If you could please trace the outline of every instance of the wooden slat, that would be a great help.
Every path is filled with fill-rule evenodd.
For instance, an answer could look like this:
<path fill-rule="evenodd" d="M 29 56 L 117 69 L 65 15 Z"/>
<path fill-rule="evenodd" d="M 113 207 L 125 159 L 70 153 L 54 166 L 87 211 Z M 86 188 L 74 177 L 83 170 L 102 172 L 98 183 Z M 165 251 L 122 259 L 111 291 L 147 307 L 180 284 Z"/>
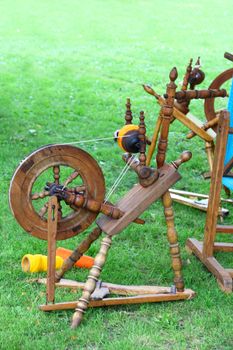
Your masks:
<path fill-rule="evenodd" d="M 204 203 L 200 201 L 191 199 L 190 198 L 186 198 L 177 194 L 171 193 L 171 199 L 181 204 L 183 204 L 206 212 L 207 211 L 208 203 L 209 202 Z M 223 208 L 219 208 L 219 212 L 218 215 L 223 216 L 225 216 L 229 214 L 229 210 Z"/>
<path fill-rule="evenodd" d="M 214 245 L 214 251 L 232 252 L 233 252 L 233 243 L 227 243 L 219 242 L 215 242 Z"/>
<path fill-rule="evenodd" d="M 123 305 L 143 303 L 150 303 L 168 301 L 172 301 L 189 299 L 193 298 L 196 294 L 191 290 L 187 289 L 183 292 L 178 292 L 175 294 L 162 294 L 140 295 L 128 297 L 110 298 L 105 298 L 102 300 L 91 300 L 88 307 L 99 307 L 110 306 Z M 73 302 L 54 303 L 56 304 L 40 305 L 39 308 L 40 310 L 45 311 L 66 310 L 69 309 L 75 309 L 77 306 L 77 301 L 71 301 Z"/>
<path fill-rule="evenodd" d="M 202 194 L 194 192 L 187 191 L 174 189 L 169 189 L 169 192 L 173 194 L 173 193 L 175 194 L 187 196 L 191 198 L 195 197 L 198 198 L 208 199 L 209 197 L 210 196 L 206 194 Z M 232 199 L 229 199 L 221 198 L 221 202 L 231 203 L 232 205 L 233 201 Z M 233 229 L 233 226 L 232 227 Z"/>
<path fill-rule="evenodd" d="M 122 285 L 114 284 L 106 282 L 102 282 L 101 287 L 109 289 L 110 293 L 124 295 L 148 294 L 169 294 L 171 291 L 171 287 L 151 286 L 143 285 L 139 286 L 135 285 Z M 62 279 L 61 278 L 60 282 L 56 283 L 56 288 L 68 288 L 75 289 L 75 290 L 79 289 L 83 290 L 85 286 L 85 283 L 72 280 Z M 46 284 L 46 280 L 47 279 L 43 278 L 42 279 L 38 279 L 35 281 L 41 284 Z"/>
<path fill-rule="evenodd" d="M 233 234 L 233 225 L 217 225 L 216 228 L 216 232 L 221 233 Z"/>
<path fill-rule="evenodd" d="M 184 114 L 176 108 L 174 108 L 173 113 L 174 117 L 180 121 L 187 127 L 191 130 L 195 132 L 199 137 L 206 141 L 210 142 L 214 139 L 216 135 L 212 129 L 209 129 L 205 131 L 202 127 L 203 123 L 194 116 L 190 114 L 190 113 L 186 115 Z"/>
<path fill-rule="evenodd" d="M 217 219 L 219 207 L 221 190 L 222 184 L 222 177 L 224 165 L 224 160 L 226 148 L 229 124 L 229 114 L 226 110 L 221 112 L 219 123 L 218 136 L 217 136 L 215 152 L 213 166 L 210 189 L 209 199 L 206 220 L 204 235 L 203 248 L 203 254 L 205 258 L 213 256 L 213 248 L 215 239 L 216 231 Z"/>
<path fill-rule="evenodd" d="M 163 195 L 172 185 L 178 181 L 181 177 L 174 167 L 166 163 L 160 170 L 160 177 L 155 183 L 150 186 L 146 188 L 143 187 L 139 184 L 135 185 L 117 204 L 117 207 L 125 213 L 119 220 L 115 220 L 106 216 L 102 216 L 97 219 L 97 223 L 101 230 L 111 236 L 116 234 L 123 230 L 126 227 L 141 214 L 155 201 Z"/>

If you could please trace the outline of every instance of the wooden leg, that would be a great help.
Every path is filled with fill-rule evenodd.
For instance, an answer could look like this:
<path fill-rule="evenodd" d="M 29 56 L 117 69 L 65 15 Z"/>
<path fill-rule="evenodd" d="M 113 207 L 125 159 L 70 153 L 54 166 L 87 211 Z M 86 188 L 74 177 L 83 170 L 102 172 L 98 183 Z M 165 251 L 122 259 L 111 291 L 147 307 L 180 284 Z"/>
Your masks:
<path fill-rule="evenodd" d="M 211 182 L 206 220 L 203 243 L 194 239 L 188 239 L 186 245 L 202 262 L 216 277 L 222 289 L 227 292 L 232 292 L 232 279 L 231 275 L 227 269 L 224 269 L 214 256 L 214 251 L 222 251 L 229 252 L 233 250 L 233 246 L 231 244 L 215 242 L 216 232 L 224 231 L 229 234 L 230 232 L 229 226 L 225 231 L 222 225 L 217 225 L 217 219 L 219 206 L 223 172 L 224 168 L 224 162 L 229 124 L 229 112 L 223 111 L 220 116 L 218 133 L 216 141 L 216 145 Z"/>
<path fill-rule="evenodd" d="M 231 272 L 227 269 L 224 268 L 213 256 L 205 258 L 203 254 L 203 242 L 199 241 L 194 238 L 189 238 L 186 243 L 186 248 L 188 248 L 188 251 L 195 254 L 206 267 L 217 279 L 219 285 L 222 290 L 227 293 L 231 293 L 233 290 L 233 282 Z"/>
<path fill-rule="evenodd" d="M 208 162 L 209 164 L 210 173 L 212 173 L 213 165 L 214 152 L 215 146 L 213 141 L 209 142 L 207 142 L 205 143 L 205 147 L 207 155 Z"/>
<path fill-rule="evenodd" d="M 58 209 L 58 202 L 57 197 L 54 196 L 50 198 L 48 206 L 48 258 L 47 263 L 48 261 L 47 276 L 47 282 L 46 301 L 49 302 L 54 302 L 55 296 L 55 272 L 56 250 L 56 237 L 57 231 Z"/>
<path fill-rule="evenodd" d="M 149 166 L 155 149 L 157 142 L 158 136 L 160 131 L 162 120 L 161 110 L 160 113 L 156 122 L 156 123 L 150 147 L 149 147 L 146 161 L 146 165 Z"/>
<path fill-rule="evenodd" d="M 79 245 L 72 253 L 68 258 L 64 260 L 63 264 L 60 270 L 56 272 L 55 277 L 55 282 L 59 282 L 64 275 L 66 271 L 70 270 L 73 266 L 89 248 L 93 242 L 97 239 L 98 239 L 102 232 L 100 228 L 96 226 L 93 230 Z"/>
<path fill-rule="evenodd" d="M 182 274 L 182 263 L 180 255 L 180 251 L 178 242 L 177 233 L 175 229 L 174 220 L 174 215 L 172 205 L 172 201 L 170 193 L 168 191 L 163 195 L 162 199 L 164 208 L 164 212 L 167 226 L 167 236 L 170 247 L 170 252 L 172 261 L 172 265 L 174 272 L 175 277 L 174 278 L 174 282 L 177 290 L 180 292 L 184 291 L 184 284 Z"/>
<path fill-rule="evenodd" d="M 111 245 L 112 240 L 112 236 L 107 236 L 102 240 L 100 250 L 95 259 L 94 264 L 91 270 L 85 285 L 85 287 L 81 297 L 78 302 L 77 307 L 73 316 L 71 328 L 75 328 L 81 323 L 83 316 L 83 315 L 87 308 L 90 301 L 91 294 L 94 292 L 96 286 L 96 282 L 98 281 L 100 274 L 105 263 L 108 251 Z"/>
<path fill-rule="evenodd" d="M 203 254 L 204 258 L 207 258 L 213 256 L 214 248 L 214 243 L 216 234 L 216 230 L 217 220 L 219 208 L 222 183 L 222 178 L 224 166 L 224 159 L 226 150 L 226 146 L 228 134 L 229 122 L 229 117 L 227 113 L 223 112 L 220 117 L 219 124 L 219 129 L 217 138 L 216 143 L 216 147 L 211 180 L 210 191 L 208 205 L 206 220 L 204 236 L 203 247 Z"/>

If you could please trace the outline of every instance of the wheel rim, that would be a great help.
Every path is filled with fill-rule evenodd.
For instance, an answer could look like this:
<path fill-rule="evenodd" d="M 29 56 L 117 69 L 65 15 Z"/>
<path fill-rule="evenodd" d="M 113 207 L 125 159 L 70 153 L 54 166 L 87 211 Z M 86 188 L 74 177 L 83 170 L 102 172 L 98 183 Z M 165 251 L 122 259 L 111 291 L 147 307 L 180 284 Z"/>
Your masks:
<path fill-rule="evenodd" d="M 233 75 L 233 68 L 232 68 L 223 72 L 215 78 L 209 87 L 209 89 L 220 89 L 224 83 L 228 82 L 227 81 L 232 79 Z M 215 98 L 208 98 L 210 99 L 206 99 L 204 103 L 204 109 L 207 120 L 209 121 L 215 118 L 216 116 L 217 111 L 215 109 Z M 215 131 L 217 131 L 217 125 L 216 125 L 211 128 Z"/>
<path fill-rule="evenodd" d="M 66 187 L 76 185 L 79 180 L 78 186 L 83 186 L 83 190 L 84 195 L 101 202 L 104 200 L 105 191 L 105 187 L 103 174 L 97 162 L 86 152 L 79 148 L 68 145 L 50 145 L 41 148 L 32 153 L 22 161 L 16 170 L 11 181 L 9 196 L 10 207 L 15 218 L 25 231 L 34 236 L 41 239 L 47 240 L 47 222 L 46 213 L 41 216 L 41 211 L 37 210 L 35 203 L 45 203 L 49 197 L 40 198 L 34 199 L 38 194 L 34 192 L 36 187 L 40 186 L 44 182 L 40 178 L 46 177 L 47 173 L 52 169 L 51 176 L 46 181 L 56 182 L 64 185 L 64 179 L 67 180 L 67 173 L 73 174 L 78 171 L 78 175 Z M 58 221 L 57 240 L 63 240 L 74 236 L 85 230 L 95 219 L 97 214 L 84 209 L 73 210 L 69 207 L 65 215 Z M 42 188 L 39 194 L 45 193 Z M 64 174 L 60 171 L 64 168 Z M 65 204 L 61 202 L 64 209 Z"/>

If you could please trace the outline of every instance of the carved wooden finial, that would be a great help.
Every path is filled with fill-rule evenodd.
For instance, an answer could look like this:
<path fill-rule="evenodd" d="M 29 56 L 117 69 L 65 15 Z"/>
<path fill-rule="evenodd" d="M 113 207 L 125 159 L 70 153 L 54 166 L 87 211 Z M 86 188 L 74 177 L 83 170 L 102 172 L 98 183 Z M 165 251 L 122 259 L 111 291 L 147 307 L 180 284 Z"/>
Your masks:
<path fill-rule="evenodd" d="M 132 120 L 133 118 L 131 108 L 130 98 L 127 98 L 126 105 L 125 121 L 125 125 L 132 124 Z"/>
<path fill-rule="evenodd" d="M 139 160 L 141 165 L 146 165 L 146 153 L 145 155 L 146 149 L 146 128 L 144 119 L 145 119 L 143 110 L 142 112 L 141 110 L 140 115 L 139 132 L 140 147 L 140 151 Z"/>
<path fill-rule="evenodd" d="M 176 67 L 172 67 L 174 68 L 171 70 L 169 75 L 170 81 L 174 82 L 177 78 L 178 77 L 178 73 Z"/>
<path fill-rule="evenodd" d="M 184 151 L 180 156 L 180 158 L 172 162 L 172 164 L 177 170 L 181 164 L 188 161 L 192 158 L 192 153 L 189 151 Z"/>

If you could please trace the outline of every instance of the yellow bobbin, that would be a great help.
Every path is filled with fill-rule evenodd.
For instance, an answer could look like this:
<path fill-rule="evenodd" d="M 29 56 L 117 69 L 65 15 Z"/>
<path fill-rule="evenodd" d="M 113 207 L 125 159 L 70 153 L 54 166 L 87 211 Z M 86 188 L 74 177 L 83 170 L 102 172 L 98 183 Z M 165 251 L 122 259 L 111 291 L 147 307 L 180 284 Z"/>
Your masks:
<path fill-rule="evenodd" d="M 22 270 L 25 272 L 35 273 L 36 272 L 43 272 L 47 271 L 47 256 L 46 256 L 39 254 L 34 255 L 30 254 L 25 254 L 27 255 L 24 255 L 21 262 Z M 63 263 L 63 259 L 61 257 L 57 256 L 56 257 L 56 269 L 60 269 Z"/>
<path fill-rule="evenodd" d="M 139 129 L 139 126 L 137 125 L 132 124 L 128 124 L 126 125 L 122 128 L 119 130 L 118 137 L 117 141 L 120 148 L 125 151 L 125 150 L 122 144 L 122 137 L 126 135 L 126 133 L 130 131 L 137 130 Z"/>

